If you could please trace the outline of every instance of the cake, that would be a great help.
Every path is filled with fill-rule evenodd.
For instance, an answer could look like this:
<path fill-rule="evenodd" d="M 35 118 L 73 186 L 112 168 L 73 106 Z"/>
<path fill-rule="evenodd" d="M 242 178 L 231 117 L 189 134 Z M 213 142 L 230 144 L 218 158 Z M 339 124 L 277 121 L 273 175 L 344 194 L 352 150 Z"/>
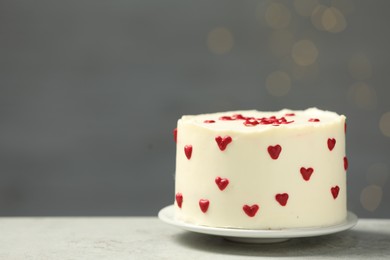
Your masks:
<path fill-rule="evenodd" d="M 176 154 L 175 192 L 174 212 L 175 219 L 187 223 L 204 226 L 246 229 L 286 229 L 312 227 L 325 227 L 340 223 L 347 218 L 346 195 L 346 172 L 348 165 L 345 148 L 345 116 L 315 108 L 296 111 L 285 109 L 277 112 L 237 111 L 185 116 L 179 119 L 174 134 L 177 149 Z"/>

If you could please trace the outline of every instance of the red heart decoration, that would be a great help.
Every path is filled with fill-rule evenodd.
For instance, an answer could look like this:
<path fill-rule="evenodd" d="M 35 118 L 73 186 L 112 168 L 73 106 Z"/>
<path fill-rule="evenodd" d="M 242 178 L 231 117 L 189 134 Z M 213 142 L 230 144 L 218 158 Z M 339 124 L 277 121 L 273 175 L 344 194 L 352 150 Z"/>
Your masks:
<path fill-rule="evenodd" d="M 217 136 L 215 139 L 218 145 L 220 150 L 223 151 L 225 150 L 228 144 L 232 142 L 232 138 L 229 136 L 225 136 L 223 139 L 221 136 Z"/>
<path fill-rule="evenodd" d="M 176 127 L 173 131 L 173 134 L 175 143 L 177 143 L 177 129 Z"/>
<path fill-rule="evenodd" d="M 333 196 L 334 200 L 335 199 L 338 197 L 339 191 L 340 190 L 339 186 L 336 186 L 331 188 L 331 192 Z"/>
<path fill-rule="evenodd" d="M 256 204 L 255 204 L 251 206 L 247 205 L 244 205 L 243 207 L 243 211 L 250 217 L 254 217 L 259 209 L 259 206 Z"/>
<path fill-rule="evenodd" d="M 280 145 L 276 145 L 274 146 L 269 146 L 268 148 L 268 152 L 271 158 L 275 160 L 278 159 L 279 156 L 281 152 L 282 148 Z"/>
<path fill-rule="evenodd" d="M 343 158 L 344 164 L 344 169 L 347 170 L 349 165 L 348 162 L 348 160 L 346 156 Z"/>
<path fill-rule="evenodd" d="M 337 141 L 333 138 L 329 138 L 327 142 L 328 147 L 331 152 L 335 146 L 336 142 Z"/>
<path fill-rule="evenodd" d="M 229 183 L 229 180 L 226 178 L 216 177 L 215 182 L 218 186 L 221 191 L 222 191 L 226 188 Z"/>
<path fill-rule="evenodd" d="M 183 195 L 181 193 L 177 193 L 175 197 L 176 197 L 176 201 L 179 208 L 183 207 L 182 206 L 183 199 Z"/>
<path fill-rule="evenodd" d="M 306 181 L 310 180 L 310 178 L 314 170 L 314 169 L 310 167 L 308 168 L 301 167 L 300 170 L 300 172 L 304 180 Z"/>
<path fill-rule="evenodd" d="M 205 213 L 207 212 L 208 208 L 210 203 L 209 200 L 205 199 L 200 199 L 199 201 L 199 205 L 202 212 Z"/>
<path fill-rule="evenodd" d="M 192 149 L 193 151 L 192 145 L 187 145 L 184 147 L 184 151 L 186 156 L 188 160 L 191 159 L 192 153 Z"/>
<path fill-rule="evenodd" d="M 275 198 L 279 203 L 281 206 L 285 206 L 287 203 L 287 199 L 288 201 L 289 195 L 287 193 L 283 193 L 281 194 L 277 194 L 275 197 Z"/>

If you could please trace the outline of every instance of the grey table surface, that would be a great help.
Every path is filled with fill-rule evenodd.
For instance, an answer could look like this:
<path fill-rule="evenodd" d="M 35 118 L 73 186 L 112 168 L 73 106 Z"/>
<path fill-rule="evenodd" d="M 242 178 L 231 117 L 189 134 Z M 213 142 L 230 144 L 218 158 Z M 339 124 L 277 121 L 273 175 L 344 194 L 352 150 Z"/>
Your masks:
<path fill-rule="evenodd" d="M 231 242 L 220 237 L 187 232 L 164 223 L 155 217 L 5 217 L 0 219 L 0 259 L 164 259 L 226 259 L 282 258 L 287 259 L 292 258 L 299 259 L 303 257 L 315 259 L 341 258 L 360 259 L 390 259 L 390 219 L 360 219 L 358 223 L 353 229 L 335 234 L 317 237 L 292 239 L 286 242 L 271 244 L 247 244 Z"/>

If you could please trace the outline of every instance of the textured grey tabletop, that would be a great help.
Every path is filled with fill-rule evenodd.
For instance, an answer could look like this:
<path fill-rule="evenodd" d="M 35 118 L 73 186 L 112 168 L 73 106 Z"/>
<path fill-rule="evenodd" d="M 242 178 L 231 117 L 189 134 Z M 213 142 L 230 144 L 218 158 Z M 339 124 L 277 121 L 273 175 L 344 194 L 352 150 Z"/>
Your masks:
<path fill-rule="evenodd" d="M 17 218 L 0 218 L 0 259 L 145 259 L 227 259 L 268 258 L 281 257 L 285 259 L 307 257 L 315 259 L 342 258 L 361 259 L 390 259 L 390 220 L 363 219 L 351 230 L 331 235 L 319 237 L 292 239 L 286 242 L 273 244 L 244 244 L 231 242 L 219 237 L 190 233 L 170 226 L 153 217 L 73 217 L 45 217 L 19 217 Z"/>

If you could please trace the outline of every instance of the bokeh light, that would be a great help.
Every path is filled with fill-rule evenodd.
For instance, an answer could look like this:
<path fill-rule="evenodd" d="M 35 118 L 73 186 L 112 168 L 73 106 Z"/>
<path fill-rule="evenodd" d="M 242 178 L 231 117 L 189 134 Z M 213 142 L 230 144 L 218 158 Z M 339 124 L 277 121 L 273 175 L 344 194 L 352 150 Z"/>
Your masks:
<path fill-rule="evenodd" d="M 347 23 L 343 13 L 338 9 L 335 7 L 329 7 L 322 5 L 317 5 L 313 11 L 311 15 L 311 21 L 315 28 L 321 31 L 326 31 L 334 33 L 338 33 L 343 31 L 347 28 Z"/>
<path fill-rule="evenodd" d="M 361 53 L 359 53 L 352 56 L 348 63 L 348 69 L 350 74 L 354 79 L 359 80 L 364 80 L 369 79 L 372 75 L 372 66 L 370 61 L 368 57 Z"/>
<path fill-rule="evenodd" d="M 273 31 L 269 38 L 269 47 L 272 53 L 276 56 L 280 58 L 288 55 L 291 53 L 291 49 L 294 42 L 294 36 L 292 32 L 284 29 L 280 29 L 282 30 L 277 30 Z"/>
<path fill-rule="evenodd" d="M 322 26 L 323 29 L 329 32 L 336 33 L 337 33 L 341 32 L 345 30 L 347 26 L 346 20 L 344 16 L 338 9 L 334 7 L 329 7 L 331 8 L 326 8 L 322 14 L 321 20 Z"/>
<path fill-rule="evenodd" d="M 384 136 L 389 137 L 390 137 L 390 111 L 383 114 L 380 119 L 379 126 L 380 130 Z"/>
<path fill-rule="evenodd" d="M 291 81 L 290 77 L 286 72 L 280 71 L 275 71 L 268 76 L 266 80 L 266 86 L 269 93 L 274 96 L 283 96 L 287 94 L 290 90 L 291 86 Z"/>
<path fill-rule="evenodd" d="M 210 31 L 208 35 L 207 42 L 208 47 L 210 51 L 216 54 L 223 54 L 229 52 L 232 48 L 234 44 L 234 39 L 232 33 L 226 28 L 222 27 L 218 27 Z"/>
<path fill-rule="evenodd" d="M 327 11 L 327 7 L 323 5 L 317 5 L 313 11 L 311 15 L 311 21 L 313 25 L 316 29 L 321 31 L 325 31 L 325 29 L 323 25 L 322 18 L 325 11 L 326 9 Z"/>
<path fill-rule="evenodd" d="M 377 209 L 381 202 L 383 193 L 382 188 L 376 185 L 369 185 L 362 190 L 360 198 L 361 203 L 364 209 L 368 210 L 369 211 L 374 211 Z"/>
<path fill-rule="evenodd" d="M 358 108 L 366 110 L 371 110 L 376 108 L 377 104 L 377 97 L 375 89 L 367 85 L 366 83 L 362 82 L 357 82 L 350 87 L 348 91 L 347 98 L 350 103 L 357 106 Z"/>
<path fill-rule="evenodd" d="M 293 45 L 292 52 L 292 57 L 293 59 L 298 65 L 305 66 L 312 64 L 315 62 L 318 56 L 318 52 L 317 48 L 313 42 L 309 40 L 302 40 L 297 42 Z"/>
<path fill-rule="evenodd" d="M 265 14 L 265 19 L 267 23 L 271 28 L 276 29 L 281 29 L 285 28 L 289 25 L 291 18 L 291 14 L 289 9 L 284 5 L 280 3 L 270 3 L 267 8 Z"/>
<path fill-rule="evenodd" d="M 371 184 L 383 187 L 387 181 L 389 177 L 389 169 L 387 164 L 383 163 L 374 163 L 368 168 L 367 173 L 367 181 Z"/>
<path fill-rule="evenodd" d="M 313 12 L 318 5 L 319 5 L 319 1 L 317 0 L 294 0 L 294 7 L 297 13 L 302 16 L 306 17 L 310 17 Z"/>

